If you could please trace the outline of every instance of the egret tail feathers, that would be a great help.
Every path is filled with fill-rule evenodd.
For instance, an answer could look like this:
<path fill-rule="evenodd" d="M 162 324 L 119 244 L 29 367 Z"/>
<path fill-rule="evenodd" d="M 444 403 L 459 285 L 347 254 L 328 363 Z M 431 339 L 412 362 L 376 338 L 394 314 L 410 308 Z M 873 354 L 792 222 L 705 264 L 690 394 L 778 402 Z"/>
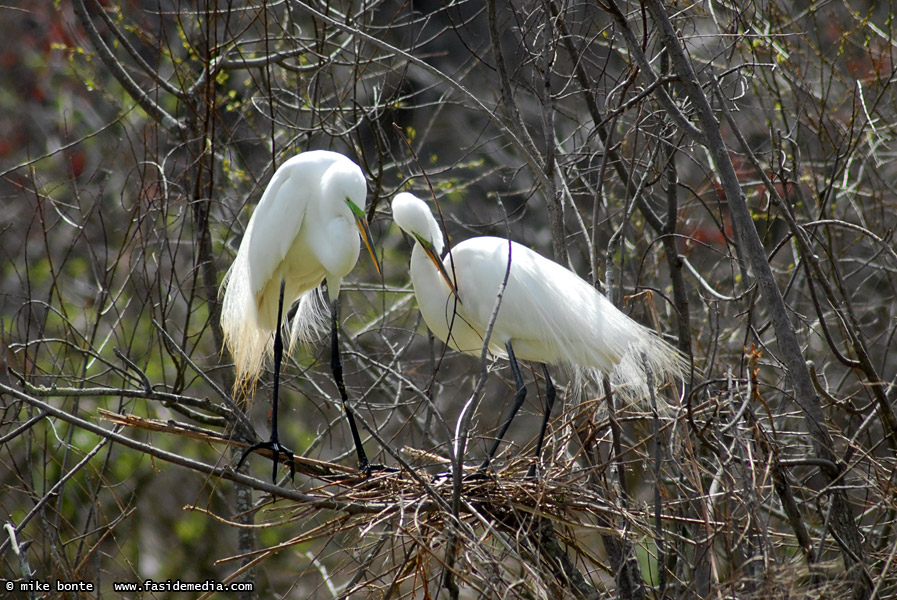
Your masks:
<path fill-rule="evenodd" d="M 262 372 L 266 355 L 273 354 L 273 332 L 260 331 L 256 324 L 258 319 L 256 304 L 245 272 L 248 266 L 245 255 L 238 255 L 222 282 L 223 295 L 220 321 L 224 337 L 225 346 L 229 349 L 234 361 L 236 374 L 234 392 L 242 389 L 251 391 Z"/>
<path fill-rule="evenodd" d="M 663 340 L 659 336 L 645 327 L 642 334 L 630 347 L 611 374 L 611 384 L 624 398 L 635 402 L 642 407 L 647 406 L 650 398 L 649 381 L 653 382 L 655 389 L 674 380 L 683 380 L 688 369 L 688 361 L 677 349 Z M 658 407 L 662 409 L 666 406 L 667 402 L 659 402 Z"/>
<path fill-rule="evenodd" d="M 586 379 L 600 386 L 604 376 L 609 376 L 612 386 L 623 399 L 643 405 L 649 402 L 648 375 L 650 371 L 655 388 L 676 380 L 681 380 L 688 371 L 688 362 L 679 351 L 650 329 L 639 324 L 617 308 L 595 289 L 582 286 L 566 286 L 567 302 L 572 294 L 580 294 L 580 299 L 572 301 L 581 309 L 577 311 L 545 311 L 537 317 L 554 334 L 542 336 L 547 342 L 543 350 L 545 354 L 566 365 L 575 377 L 573 389 L 579 389 Z"/>

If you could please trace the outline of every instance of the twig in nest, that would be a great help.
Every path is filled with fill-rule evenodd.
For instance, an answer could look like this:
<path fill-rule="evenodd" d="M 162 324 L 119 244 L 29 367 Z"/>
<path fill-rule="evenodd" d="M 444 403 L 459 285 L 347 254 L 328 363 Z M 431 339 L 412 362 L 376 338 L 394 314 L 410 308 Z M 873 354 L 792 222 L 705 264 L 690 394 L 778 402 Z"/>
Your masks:
<path fill-rule="evenodd" d="M 152 431 L 162 432 L 198 440 L 211 444 L 221 444 L 243 448 L 248 448 L 249 444 L 231 439 L 221 433 L 192 425 L 171 420 L 163 420 L 147 418 L 136 415 L 115 413 L 101 408 L 97 410 L 104 420 L 127 427 Z M 297 471 L 306 475 L 325 479 L 342 478 L 346 475 L 357 475 L 357 471 L 353 468 L 300 456 L 294 454 L 293 459 Z M 273 460 L 273 453 L 263 448 L 259 453 Z"/>

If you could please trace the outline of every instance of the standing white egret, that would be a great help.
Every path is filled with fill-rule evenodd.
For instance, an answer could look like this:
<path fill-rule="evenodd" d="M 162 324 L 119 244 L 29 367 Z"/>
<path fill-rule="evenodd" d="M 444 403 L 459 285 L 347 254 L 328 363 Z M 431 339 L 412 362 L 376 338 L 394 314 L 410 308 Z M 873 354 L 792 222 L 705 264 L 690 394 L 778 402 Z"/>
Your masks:
<path fill-rule="evenodd" d="M 338 297 L 342 280 L 355 266 L 359 253 L 359 231 L 379 273 L 380 267 L 373 249 L 371 235 L 365 218 L 366 184 L 361 168 L 347 157 L 337 152 L 319 150 L 299 153 L 281 165 L 274 174 L 249 222 L 235 259 L 224 280 L 221 322 L 225 342 L 233 356 L 236 372 L 236 386 L 253 388 L 261 373 L 266 356 L 274 356 L 274 383 L 271 439 L 248 449 L 240 459 L 240 465 L 248 454 L 261 447 L 274 451 L 274 474 L 280 453 L 286 454 L 292 472 L 292 453 L 279 443 L 277 425 L 278 384 L 283 348 L 281 329 L 284 299 L 290 305 L 299 300 L 290 335 L 290 350 L 297 339 L 307 339 L 327 321 L 322 294 L 315 289 L 326 279 L 331 323 L 331 366 L 358 456 L 359 469 L 367 470 L 368 463 L 348 401 L 338 350 Z"/>
<path fill-rule="evenodd" d="M 410 268 L 414 290 L 420 310 L 430 330 L 452 348 L 467 353 L 480 354 L 501 286 L 507 274 L 507 281 L 489 342 L 490 354 L 509 358 L 516 384 L 515 400 L 482 467 L 488 466 L 511 422 L 525 399 L 526 391 L 516 358 L 541 363 L 546 380 L 546 408 L 535 451 L 538 460 L 555 395 L 555 390 L 546 365 L 562 365 L 596 379 L 602 373 L 611 375 L 615 383 L 628 386 L 633 395 L 645 390 L 645 365 L 657 378 L 682 377 L 684 360 L 676 349 L 617 309 L 602 293 L 568 269 L 515 242 L 495 237 L 475 237 L 456 245 L 442 262 L 439 257 L 443 249 L 443 238 L 439 226 L 424 201 L 409 193 L 399 193 L 392 201 L 393 219 L 398 226 L 415 239 Z"/>

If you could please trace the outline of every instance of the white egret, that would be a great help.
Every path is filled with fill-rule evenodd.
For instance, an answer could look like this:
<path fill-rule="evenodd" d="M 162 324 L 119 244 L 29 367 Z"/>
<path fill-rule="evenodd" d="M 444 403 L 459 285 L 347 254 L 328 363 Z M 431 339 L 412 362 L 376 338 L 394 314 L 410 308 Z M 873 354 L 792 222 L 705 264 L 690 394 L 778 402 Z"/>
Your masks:
<path fill-rule="evenodd" d="M 274 452 L 274 473 L 280 452 L 286 454 L 292 471 L 292 453 L 279 443 L 277 427 L 278 382 L 283 349 L 282 337 L 284 301 L 290 305 L 299 300 L 290 335 L 290 351 L 297 339 L 307 339 L 327 321 L 322 292 L 315 290 L 326 279 L 331 323 L 331 366 L 358 456 L 359 469 L 367 470 L 368 463 L 348 401 L 342 374 L 338 345 L 338 297 L 342 280 L 355 266 L 359 253 L 359 233 L 379 270 L 364 212 L 366 200 L 366 182 L 361 169 L 347 157 L 337 152 L 319 150 L 300 153 L 284 163 L 276 170 L 250 220 L 235 259 L 222 284 L 223 299 L 220 319 L 225 341 L 234 359 L 236 374 L 235 386 L 252 389 L 261 374 L 266 356 L 274 356 L 274 383 L 271 439 L 247 449 L 239 464 L 255 449 L 268 448 Z"/>
<path fill-rule="evenodd" d="M 507 274 L 507 280 L 489 342 L 489 353 L 509 358 L 517 388 L 514 402 L 481 469 L 488 466 L 511 422 L 525 399 L 526 391 L 516 358 L 541 363 L 546 380 L 546 407 L 535 453 L 539 457 L 555 393 L 546 365 L 562 365 L 596 380 L 603 373 L 634 395 L 645 392 L 645 366 L 659 379 L 683 376 L 685 363 L 680 353 L 650 330 L 625 315 L 594 287 L 568 269 L 515 242 L 497 237 L 474 237 L 455 246 L 442 262 L 439 257 L 443 249 L 443 236 L 435 219 L 424 201 L 409 193 L 398 193 L 391 203 L 394 222 L 415 240 L 410 267 L 412 283 L 420 310 L 430 330 L 451 347 L 462 352 L 480 355 L 499 291 Z"/>

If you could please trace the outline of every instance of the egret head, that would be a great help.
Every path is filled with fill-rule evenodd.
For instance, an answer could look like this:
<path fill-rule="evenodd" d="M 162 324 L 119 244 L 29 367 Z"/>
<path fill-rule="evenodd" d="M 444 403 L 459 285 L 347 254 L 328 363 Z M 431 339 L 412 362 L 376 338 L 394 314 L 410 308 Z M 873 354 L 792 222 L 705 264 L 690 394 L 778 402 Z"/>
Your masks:
<path fill-rule="evenodd" d="M 337 199 L 350 201 L 363 211 L 366 205 L 366 196 L 367 192 L 365 179 L 360 167 L 343 156 L 341 160 L 336 160 L 325 166 L 325 172 L 320 175 L 321 188 L 326 198 L 332 201 Z"/>
<path fill-rule="evenodd" d="M 334 162 L 327 170 L 322 178 L 322 188 L 325 192 L 325 198 L 334 198 L 338 201 L 342 200 L 349 209 L 358 228 L 361 236 L 379 274 L 381 269 L 373 247 L 373 241 L 364 209 L 366 205 L 366 181 L 360 168 L 353 162 L 346 160 Z"/>
<path fill-rule="evenodd" d="M 393 221 L 407 233 L 411 235 L 425 246 L 430 246 L 437 256 L 442 253 L 444 246 L 442 233 L 432 213 L 424 201 L 409 193 L 403 192 L 396 195 L 392 202 Z"/>
<path fill-rule="evenodd" d="M 433 263 L 453 293 L 457 296 L 457 287 L 449 276 L 439 256 L 444 248 L 444 240 L 440 229 L 432 213 L 424 201 L 409 193 L 403 192 L 396 195 L 392 202 L 393 220 L 399 227 L 414 238 Z"/>

